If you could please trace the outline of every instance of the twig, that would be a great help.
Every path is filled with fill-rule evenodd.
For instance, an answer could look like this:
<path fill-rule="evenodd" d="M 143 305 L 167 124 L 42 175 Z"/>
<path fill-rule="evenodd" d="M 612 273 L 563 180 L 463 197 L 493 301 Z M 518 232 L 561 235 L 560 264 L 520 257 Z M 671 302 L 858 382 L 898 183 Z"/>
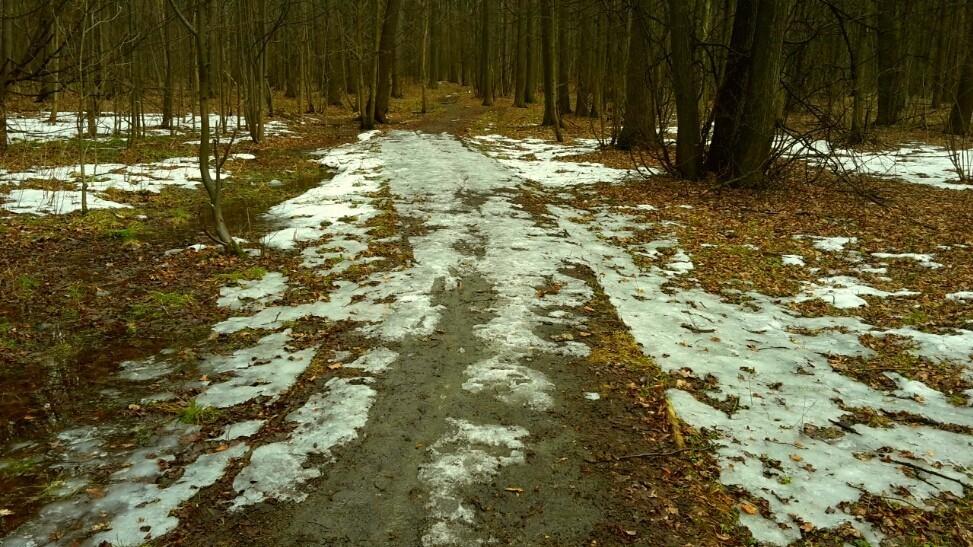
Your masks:
<path fill-rule="evenodd" d="M 885 458 L 889 462 L 908 467 L 912 469 L 955 482 L 959 484 L 965 488 L 971 486 L 960 480 L 927 468 L 908 462 L 890 458 Z"/>
<path fill-rule="evenodd" d="M 591 461 L 590 463 L 596 463 L 594 464 L 607 463 L 627 460 L 631 459 L 660 457 L 669 456 L 689 451 L 693 451 L 696 449 L 686 447 L 667 451 L 638 453 L 621 456 L 615 456 L 609 459 Z"/>
<path fill-rule="evenodd" d="M 827 420 L 834 425 L 845 431 L 853 434 L 860 435 L 860 433 L 848 426 L 838 421 L 831 419 Z"/>

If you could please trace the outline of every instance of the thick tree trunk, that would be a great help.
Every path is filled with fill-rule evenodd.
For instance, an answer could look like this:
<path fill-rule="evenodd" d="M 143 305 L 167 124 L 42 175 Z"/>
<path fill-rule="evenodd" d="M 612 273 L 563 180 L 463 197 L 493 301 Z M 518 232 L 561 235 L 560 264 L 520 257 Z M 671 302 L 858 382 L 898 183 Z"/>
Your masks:
<path fill-rule="evenodd" d="M 616 141 L 616 148 L 629 149 L 636 147 L 654 147 L 659 145 L 655 129 L 655 112 L 650 87 L 653 83 L 651 76 L 649 22 L 648 18 L 649 0 L 636 0 L 633 5 L 630 27 L 628 51 L 626 83 L 626 99 L 622 129 Z"/>
<path fill-rule="evenodd" d="M 970 121 L 973 114 L 973 53 L 970 49 L 973 44 L 973 2 L 968 2 L 966 10 L 966 50 L 952 108 L 946 126 L 946 133 L 961 135 L 967 135 L 970 131 Z"/>
<path fill-rule="evenodd" d="M 570 73 L 570 58 L 568 55 L 569 48 L 568 39 L 568 25 L 569 19 L 568 0 L 558 0 L 557 39 L 558 76 L 557 101 L 559 117 L 571 112 L 571 106 L 569 86 Z"/>
<path fill-rule="evenodd" d="M 555 11 L 554 0 L 540 0 L 541 12 L 541 30 L 542 36 L 541 43 L 542 47 L 544 86 L 544 116 L 542 125 L 554 127 L 557 142 L 563 141 L 556 105 L 556 73 L 554 43 L 554 23 Z"/>
<path fill-rule="evenodd" d="M 384 16 L 381 26 L 381 33 L 378 46 L 377 86 L 375 92 L 374 118 L 376 122 L 387 123 L 392 83 L 392 72 L 395 61 L 395 51 L 401 0 L 387 0 Z"/>
<path fill-rule="evenodd" d="M 775 131 L 776 104 L 779 88 L 783 38 L 791 2 L 784 0 L 738 0 L 734 21 L 727 66 L 714 109 L 715 127 L 707 163 L 707 170 L 716 173 L 720 180 L 731 182 L 736 186 L 757 186 L 763 182 L 763 174 L 768 162 Z"/>
<path fill-rule="evenodd" d="M 898 121 L 903 101 L 903 65 L 901 57 L 902 20 L 902 0 L 876 0 L 878 27 L 878 49 L 877 53 L 878 69 L 878 107 L 876 125 L 893 125 Z"/>
<path fill-rule="evenodd" d="M 527 62 L 528 50 L 527 46 L 528 20 L 528 4 L 527 0 L 518 0 L 516 16 L 517 33 L 516 34 L 516 50 L 514 92 L 514 107 L 526 108 L 526 92 L 528 63 Z"/>
<path fill-rule="evenodd" d="M 492 44 L 494 0 L 483 0 L 481 4 L 481 16 L 482 18 L 480 62 L 481 75 L 480 82 L 483 106 L 492 106 L 494 101 L 493 63 Z"/>
<path fill-rule="evenodd" d="M 702 150 L 698 102 L 700 93 L 693 50 L 693 27 L 688 8 L 684 0 L 668 0 L 673 87 L 675 96 L 677 116 L 676 167 L 682 176 L 691 180 L 699 178 L 701 172 Z"/>
<path fill-rule="evenodd" d="M 582 2 L 576 16 L 579 21 L 580 32 L 576 43 L 578 64 L 576 71 L 576 105 L 574 111 L 579 116 L 588 116 L 591 112 L 591 71 L 592 59 L 595 48 L 594 43 L 596 28 L 593 11 L 594 7 L 589 1 Z"/>
<path fill-rule="evenodd" d="M 525 60 L 526 64 L 525 69 L 524 96 L 524 101 L 527 105 L 535 103 L 536 79 L 536 27 L 534 14 L 537 0 L 527 0 L 526 20 L 527 28 L 525 51 L 526 49 Z"/>

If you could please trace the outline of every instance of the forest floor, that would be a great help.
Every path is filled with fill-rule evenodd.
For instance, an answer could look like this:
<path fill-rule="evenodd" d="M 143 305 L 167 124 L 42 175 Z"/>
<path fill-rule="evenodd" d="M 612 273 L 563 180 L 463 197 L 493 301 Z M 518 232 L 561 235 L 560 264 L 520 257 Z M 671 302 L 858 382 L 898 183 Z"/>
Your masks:
<path fill-rule="evenodd" d="M 485 108 L 463 88 L 445 85 L 431 94 L 431 113 L 419 116 L 415 94 L 394 102 L 394 124 L 360 136 L 348 111 L 277 116 L 276 134 L 259 145 L 236 143 L 226 191 L 232 233 L 247 240 L 243 257 L 224 256 L 205 239 L 205 200 L 194 184 L 187 135 L 154 135 L 130 150 L 121 139 L 104 138 L 92 149 L 72 139 L 30 140 L 16 144 L 0 175 L 0 281 L 0 410 L 0 545 L 227 545 L 525 545 L 972 544 L 973 440 L 973 307 L 973 193 L 950 178 L 940 156 L 916 131 L 882 135 L 893 156 L 856 158 L 879 205 L 825 175 L 808 180 L 803 165 L 790 166 L 778 186 L 758 194 L 685 183 L 658 173 L 656 160 L 598 146 L 596 121 L 568 116 L 566 144 L 554 144 L 537 107 L 514 109 L 503 99 Z M 71 212 L 78 187 L 70 170 L 81 153 L 100 156 L 92 212 Z"/>

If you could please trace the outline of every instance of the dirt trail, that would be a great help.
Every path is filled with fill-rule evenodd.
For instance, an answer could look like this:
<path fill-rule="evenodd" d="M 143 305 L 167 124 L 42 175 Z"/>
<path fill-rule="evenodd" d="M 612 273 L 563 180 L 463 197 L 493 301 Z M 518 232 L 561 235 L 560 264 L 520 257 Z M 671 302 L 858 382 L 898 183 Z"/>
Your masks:
<path fill-rule="evenodd" d="M 450 139 L 432 142 L 441 154 L 429 154 L 427 137 L 405 143 L 401 156 L 446 163 L 425 172 L 427 186 L 457 188 L 450 201 L 419 206 L 436 214 L 422 222 L 407 221 L 426 230 L 450 230 L 448 216 L 460 217 L 469 230 L 453 241 L 449 278 L 438 278 L 430 291 L 433 305 L 441 310 L 434 334 L 410 337 L 386 346 L 400 356 L 377 382 L 379 393 L 359 442 L 335 451 L 335 463 L 323 465 L 324 477 L 301 503 L 262 507 L 224 522 L 215 532 L 197 540 L 200 545 L 227 538 L 244 518 L 262 543 L 280 545 L 464 545 L 495 541 L 510 544 L 582 544 L 606 517 L 609 486 L 603 475 L 591 474 L 584 460 L 592 458 L 578 429 L 590 420 L 592 402 L 583 399 L 585 389 L 594 389 L 576 359 L 531 347 L 507 348 L 524 355 L 521 365 L 509 362 L 487 372 L 482 390 L 470 391 L 471 371 L 479 364 L 514 360 L 476 332 L 494 321 L 504 321 L 496 311 L 510 305 L 496 285 L 477 271 L 491 246 L 498 246 L 491 227 L 506 221 L 487 209 L 498 197 L 456 181 L 477 168 L 464 162 L 482 162 L 488 170 L 498 170 L 492 161 Z M 563 326 L 538 324 L 528 335 L 545 339 L 565 330 Z M 397 202 L 407 211 L 416 196 L 397 196 Z M 519 218 L 516 222 L 533 224 L 534 220 Z"/>

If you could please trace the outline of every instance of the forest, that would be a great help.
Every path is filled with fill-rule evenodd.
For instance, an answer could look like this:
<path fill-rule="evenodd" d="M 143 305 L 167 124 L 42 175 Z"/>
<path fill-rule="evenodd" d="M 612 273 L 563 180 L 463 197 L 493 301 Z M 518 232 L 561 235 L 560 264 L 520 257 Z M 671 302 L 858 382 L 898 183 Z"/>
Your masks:
<path fill-rule="evenodd" d="M 973 546 L 973 66 L 973 0 L 0 0 L 0 546 L 337 545 L 746 545 Z"/>

